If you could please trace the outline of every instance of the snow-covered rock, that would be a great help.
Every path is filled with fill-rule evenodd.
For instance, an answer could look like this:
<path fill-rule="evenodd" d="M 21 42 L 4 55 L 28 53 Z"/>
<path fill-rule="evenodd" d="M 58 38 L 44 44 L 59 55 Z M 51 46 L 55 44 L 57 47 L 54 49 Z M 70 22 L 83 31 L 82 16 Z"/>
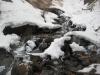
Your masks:
<path fill-rule="evenodd" d="M 62 46 L 64 46 L 64 41 L 66 40 L 70 40 L 70 37 L 68 35 L 67 37 L 63 37 L 55 39 L 51 44 L 50 47 L 49 47 L 46 49 L 45 50 L 43 53 L 27 53 L 27 54 L 35 56 L 45 57 L 46 55 L 50 55 L 52 59 L 58 59 L 59 57 L 64 55 L 64 53 L 61 49 Z"/>
<path fill-rule="evenodd" d="M 94 69 L 96 72 L 94 73 L 99 75 L 100 73 L 100 64 L 92 64 L 87 67 L 83 68 L 83 69 L 78 71 L 78 72 L 87 73 L 88 73 Z"/>
<path fill-rule="evenodd" d="M 5 66 L 0 66 L 0 72 L 2 72 L 5 68 Z"/>
<path fill-rule="evenodd" d="M 70 44 L 71 48 L 72 48 L 73 52 L 78 51 L 86 52 L 86 50 L 83 46 L 79 46 L 77 43 L 73 42 L 74 43 Z"/>
<path fill-rule="evenodd" d="M 100 40 L 99 36 L 100 38 L 100 33 L 99 33 L 92 31 L 84 31 L 86 32 L 82 31 L 72 31 L 74 32 L 69 32 L 64 35 L 67 36 L 71 36 L 71 35 L 79 37 L 89 41 L 94 44 L 98 46 L 99 48 L 100 46 Z"/>
<path fill-rule="evenodd" d="M 0 35 L 0 40 L 1 44 L 0 42 L 0 47 L 2 47 L 9 51 L 10 49 L 10 44 L 18 44 L 19 42 L 20 37 L 16 36 L 18 35 L 13 34 L 12 35 L 8 35 L 4 36 L 5 35 Z"/>
<path fill-rule="evenodd" d="M 0 16 L 2 18 L 0 20 L 2 24 L 0 24 L 0 27 L 2 27 L 2 25 L 6 25 L 4 26 L 11 25 L 12 27 L 16 27 L 24 25 L 28 23 L 32 25 L 37 25 L 38 27 L 42 27 L 53 28 L 51 29 L 55 28 L 59 28 L 60 26 L 59 25 L 55 25 L 51 23 L 45 23 L 43 17 L 41 16 L 42 14 L 42 10 L 34 8 L 33 6 L 26 1 L 24 0 L 25 1 L 21 0 L 12 0 L 12 2 L 0 1 L 1 7 L 0 6 L 1 12 L 2 12 Z"/>

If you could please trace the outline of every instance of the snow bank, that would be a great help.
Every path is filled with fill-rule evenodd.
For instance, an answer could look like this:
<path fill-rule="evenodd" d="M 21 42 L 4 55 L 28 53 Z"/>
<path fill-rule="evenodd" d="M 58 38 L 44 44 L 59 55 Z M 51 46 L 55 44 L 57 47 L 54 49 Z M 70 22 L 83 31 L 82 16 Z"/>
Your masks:
<path fill-rule="evenodd" d="M 0 1 L 1 7 L 0 7 L 2 14 L 1 12 L 0 18 L 1 16 L 0 21 L 1 22 L 2 22 L 4 23 L 0 25 L 0 27 L 3 25 L 8 26 L 6 25 L 11 25 L 13 27 L 17 27 L 23 25 L 25 25 L 25 23 L 30 23 L 32 25 L 37 25 L 38 27 L 42 27 L 53 28 L 51 29 L 55 28 L 59 28 L 61 26 L 59 25 L 55 25 L 49 22 L 50 23 L 45 23 L 43 17 L 40 15 L 42 15 L 42 11 L 33 7 L 33 6 L 26 1 L 24 0 L 12 0 L 12 2 L 1 1 L 1 3 Z"/>

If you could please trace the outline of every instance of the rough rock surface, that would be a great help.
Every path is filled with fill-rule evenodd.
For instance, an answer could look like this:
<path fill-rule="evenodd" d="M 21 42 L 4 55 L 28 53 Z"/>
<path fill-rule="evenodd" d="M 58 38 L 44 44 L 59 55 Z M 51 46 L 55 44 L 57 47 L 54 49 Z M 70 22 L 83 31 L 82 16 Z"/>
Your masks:
<path fill-rule="evenodd" d="M 44 28 L 40 28 L 37 26 L 32 26 L 29 24 L 27 24 L 23 26 L 13 28 L 9 26 L 5 27 L 5 28 L 3 31 L 4 35 L 12 34 L 16 34 L 20 36 L 21 37 L 20 42 L 18 45 L 10 45 L 11 51 L 12 52 L 5 52 L 7 51 L 3 48 L 0 48 L 0 66 L 5 66 L 5 68 L 1 73 L 0 71 L 0 75 L 6 75 L 7 72 L 11 71 L 11 75 L 95 75 L 95 71 L 94 69 L 88 73 L 81 73 L 77 71 L 81 69 L 82 69 L 94 63 L 100 63 L 100 55 L 99 53 L 98 55 L 96 50 L 98 49 L 95 44 L 91 43 L 91 42 L 81 38 L 75 36 L 71 36 L 71 38 L 70 40 L 66 40 L 65 39 L 64 44 L 61 48 L 61 49 L 64 53 L 64 56 L 62 56 L 57 59 L 52 59 L 50 55 L 44 55 L 46 56 L 42 58 L 38 56 L 27 55 L 27 51 L 29 51 L 31 53 L 41 53 L 45 51 L 51 44 L 56 38 L 60 38 L 66 33 L 70 31 L 84 31 L 87 29 L 85 25 L 74 24 L 70 16 L 66 16 L 63 14 L 64 12 L 63 10 L 55 8 L 47 8 L 51 5 L 47 3 L 51 1 L 52 0 L 46 0 L 46 2 L 45 2 L 42 0 L 34 0 L 32 1 L 36 1 L 34 6 L 44 10 L 43 8 L 44 8 L 49 12 L 53 13 L 57 15 L 57 18 L 55 18 L 53 24 L 60 24 L 61 26 L 61 28 L 53 29 Z M 87 50 L 86 52 L 76 51 L 74 52 L 71 47 L 70 44 L 72 44 L 74 42 L 82 46 Z M 32 48 L 31 48 L 30 44 L 29 44 L 26 42 L 30 40 L 36 45 Z M 40 6 L 36 6 L 39 5 L 37 1 L 42 1 L 41 5 Z M 42 16 L 44 19 L 45 21 L 45 12 Z M 45 7 L 44 6 L 43 4 L 49 5 Z M 92 45 L 93 47 L 91 48 L 87 48 Z M 12 1 L 10 0 L 3 0 L 6 1 Z M 86 3 L 88 2 L 85 0 L 85 4 Z M 89 0 L 89 4 L 90 3 L 92 2 Z M 28 0 L 29 2 L 33 0 Z M 34 5 L 34 2 L 33 3 Z"/>
<path fill-rule="evenodd" d="M 4 68 L 1 72 L 0 70 L 0 75 L 5 75 L 8 70 L 9 72 L 9 70 L 12 66 L 14 59 L 13 55 L 10 53 L 5 50 L 7 49 L 1 48 L 0 49 L 0 67 L 3 66 L 4 66 Z"/>

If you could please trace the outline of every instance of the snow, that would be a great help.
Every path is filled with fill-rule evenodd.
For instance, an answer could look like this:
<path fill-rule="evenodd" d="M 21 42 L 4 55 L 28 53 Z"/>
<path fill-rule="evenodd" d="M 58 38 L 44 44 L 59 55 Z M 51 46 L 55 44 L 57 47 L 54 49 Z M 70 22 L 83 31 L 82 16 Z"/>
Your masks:
<path fill-rule="evenodd" d="M 60 37 L 62 38 L 55 39 L 54 42 L 51 43 L 50 47 L 45 50 L 44 53 L 45 54 L 51 55 L 52 58 L 59 58 L 59 57 L 64 55 L 64 53 L 61 49 L 61 48 L 64 44 L 65 39 L 66 40 L 70 40 L 70 37 Z"/>
<path fill-rule="evenodd" d="M 74 43 L 70 44 L 71 49 L 72 47 L 73 52 L 78 51 L 86 52 L 86 50 L 83 46 L 79 46 L 77 43 L 73 42 Z"/>
<path fill-rule="evenodd" d="M 34 41 L 30 40 L 27 41 L 28 46 L 32 49 L 36 47 L 36 45 Z"/>
<path fill-rule="evenodd" d="M 51 23 L 53 22 L 49 21 L 48 20 L 45 24 L 43 17 L 41 16 L 43 12 L 41 12 L 43 11 L 35 8 L 25 0 L 12 0 L 12 2 L 8 2 L 1 0 L 0 1 L 0 12 L 1 10 L 0 17 L 0 40 L 1 44 L 0 42 L 0 47 L 4 47 L 5 48 L 8 50 L 10 50 L 10 49 L 9 45 L 14 42 L 16 42 L 20 39 L 19 38 L 18 36 L 13 34 L 9 35 L 4 35 L 3 32 L 2 32 L 6 25 L 7 26 L 16 27 L 28 24 L 33 25 L 37 25 L 39 27 L 44 27 L 48 28 L 53 29 L 61 27 L 60 25 L 55 25 Z M 46 15 L 47 15 L 50 20 L 52 19 L 50 15 L 52 15 L 47 13 Z"/>
<path fill-rule="evenodd" d="M 32 48 L 28 46 L 26 46 L 26 52 L 31 52 L 32 50 Z"/>
<path fill-rule="evenodd" d="M 64 44 L 65 39 L 66 40 L 70 40 L 70 37 L 68 36 L 64 37 L 66 36 L 60 38 L 56 38 L 46 50 L 42 53 L 28 53 L 26 54 L 36 56 L 45 57 L 46 55 L 50 55 L 52 59 L 58 59 L 59 57 L 64 55 L 64 53 L 61 49 L 61 48 Z"/>
<path fill-rule="evenodd" d="M 100 64 L 98 64 L 96 68 L 96 73 L 95 71 L 96 74 L 100 74 Z"/>
<path fill-rule="evenodd" d="M 88 31 L 89 30 L 93 30 L 97 29 L 100 25 L 100 12 L 90 12 L 88 13 L 83 13 L 79 15 L 75 15 L 72 17 L 72 21 L 77 24 L 82 24 L 86 25 Z"/>
<path fill-rule="evenodd" d="M 9 52 L 10 48 L 10 44 L 18 44 L 19 42 L 20 37 L 16 36 L 18 35 L 12 34 L 10 35 L 5 35 L 7 36 L 1 35 L 0 36 L 0 40 L 1 44 L 0 42 L 0 47 L 2 47 L 8 50 Z"/>
<path fill-rule="evenodd" d="M 100 0 L 96 0 L 98 1 L 95 3 L 92 11 L 88 10 L 85 10 L 89 8 L 91 7 L 89 6 L 87 5 L 89 4 L 85 4 L 84 6 L 84 0 L 76 0 L 78 1 L 74 0 L 63 0 L 63 7 L 58 7 L 65 11 L 65 15 L 70 16 L 72 21 L 73 21 L 74 24 L 83 24 L 87 26 L 87 30 L 92 30 L 97 29 L 100 25 Z M 92 8 L 93 3 L 92 2 L 91 6 Z"/>
<path fill-rule="evenodd" d="M 88 67 L 84 68 L 83 69 L 78 71 L 79 72 L 83 72 L 88 73 L 93 69 L 94 69 L 95 64 L 91 64 L 93 65 L 89 65 Z"/>
<path fill-rule="evenodd" d="M 0 66 L 0 72 L 2 72 L 5 68 L 5 66 Z"/>
<path fill-rule="evenodd" d="M 64 35 L 67 36 L 73 35 L 78 37 L 83 38 L 86 40 L 87 40 L 96 45 L 99 47 L 100 47 L 100 40 L 99 36 L 100 38 L 100 33 L 99 33 L 92 31 L 72 31 L 74 32 L 69 32 Z"/>
<path fill-rule="evenodd" d="M 52 4 L 51 8 L 55 7 L 64 10 L 66 12 L 65 15 L 70 16 L 73 23 L 78 24 L 83 24 L 87 26 L 87 30 L 83 32 L 84 31 L 75 31 L 66 33 L 63 37 L 55 39 L 51 44 L 49 48 L 48 48 L 42 53 L 30 53 L 35 46 L 36 46 L 34 42 L 29 40 L 27 43 L 28 43 L 28 47 L 27 45 L 26 48 L 27 55 L 23 56 L 24 60 L 23 61 L 27 63 L 30 61 L 29 55 L 39 56 L 44 57 L 46 55 L 50 55 L 52 59 L 59 58 L 59 57 L 64 55 L 64 53 L 61 49 L 61 48 L 64 44 L 65 39 L 66 40 L 71 40 L 70 35 L 79 36 L 77 37 L 83 38 L 90 41 L 91 42 L 95 44 L 99 47 L 100 47 L 100 33 L 93 31 L 96 29 L 99 27 L 100 27 L 100 0 L 98 0 L 95 4 L 94 9 L 92 11 L 86 10 L 82 10 L 88 8 L 88 5 L 84 5 L 84 1 L 82 0 L 63 0 L 63 5 L 61 2 L 61 6 L 56 0 L 53 0 L 53 4 Z M 60 25 L 56 25 L 52 24 L 54 18 L 57 18 L 57 15 L 54 14 L 49 12 L 50 13 L 45 13 L 45 19 L 41 16 L 43 13 L 43 11 L 39 9 L 35 8 L 25 0 L 11 0 L 14 2 L 10 2 L 2 1 L 0 0 L 0 12 L 1 10 L 0 19 L 0 47 L 2 47 L 6 48 L 9 52 L 10 48 L 10 44 L 18 44 L 19 42 L 20 37 L 15 34 L 8 35 L 4 35 L 2 32 L 6 25 L 7 26 L 16 27 L 21 26 L 27 24 L 33 25 L 37 25 L 39 27 L 45 27 L 50 28 L 52 29 L 61 27 Z M 95 68 L 96 70 L 96 74 L 100 74 L 100 64 L 93 64 L 89 66 L 78 71 L 79 72 L 89 72 L 93 69 Z M 75 51 L 85 51 L 85 48 L 81 46 L 80 46 L 76 43 L 74 42 L 70 45 L 74 52 Z M 19 56 L 23 55 L 25 51 L 25 45 L 22 46 L 16 49 L 15 53 Z M 0 73 L 2 70 L 6 68 L 4 66 L 0 66 Z M 97 65 L 97 67 L 96 68 L 93 66 Z M 7 75 L 9 75 L 8 73 Z"/>
<path fill-rule="evenodd" d="M 32 63 L 32 61 L 30 61 L 30 56 L 29 55 L 25 55 L 23 58 L 23 62 L 27 64 L 30 63 Z"/>
<path fill-rule="evenodd" d="M 82 69 L 83 70 L 78 70 L 78 72 L 88 73 L 94 69 L 96 70 L 95 74 L 100 74 L 100 64 L 93 64 L 89 65 L 89 66 Z"/>
<path fill-rule="evenodd" d="M 11 75 L 11 72 L 12 68 L 5 74 L 7 75 Z"/>
<path fill-rule="evenodd" d="M 45 13 L 44 17 L 45 15 L 45 19 L 47 23 L 51 23 L 54 22 L 54 19 L 57 18 L 57 15 L 53 13 L 50 12 L 46 13 Z"/>
<path fill-rule="evenodd" d="M 73 16 L 73 14 L 76 14 L 81 12 L 82 10 L 82 8 L 86 8 L 86 6 L 84 4 L 84 0 L 76 0 L 78 1 L 74 0 L 63 0 L 63 8 L 65 12 L 66 10 L 66 15 Z"/>
<path fill-rule="evenodd" d="M 51 23 L 45 23 L 43 17 L 41 16 L 42 14 L 42 10 L 37 9 L 35 8 L 30 4 L 26 1 L 24 0 L 25 1 L 19 0 L 11 0 L 14 2 L 9 2 L 1 1 L 1 8 L 0 6 L 1 12 L 2 12 L 0 16 L 1 17 L 0 21 L 4 24 L 1 24 L 0 26 L 5 25 L 5 26 L 10 25 L 13 27 L 16 27 L 24 25 L 28 23 L 30 23 L 32 25 L 36 25 L 40 27 L 54 28 L 58 28 L 61 26 L 59 25 L 55 25 Z"/>
<path fill-rule="evenodd" d="M 31 52 L 36 46 L 35 42 L 31 40 L 28 40 L 26 44 L 28 45 L 25 46 L 25 50 L 28 52 Z"/>
<path fill-rule="evenodd" d="M 24 55 L 25 51 L 25 45 L 22 46 L 17 48 L 14 52 L 16 55 L 16 56 L 20 56 Z"/>

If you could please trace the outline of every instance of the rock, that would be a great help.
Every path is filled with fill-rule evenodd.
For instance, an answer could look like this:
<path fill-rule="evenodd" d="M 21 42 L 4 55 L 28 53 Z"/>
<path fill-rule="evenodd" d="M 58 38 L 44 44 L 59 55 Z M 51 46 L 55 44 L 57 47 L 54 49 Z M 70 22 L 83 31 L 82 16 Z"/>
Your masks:
<path fill-rule="evenodd" d="M 65 55 L 72 55 L 73 53 L 72 52 L 72 48 L 70 47 L 71 41 L 71 40 L 67 41 L 64 41 L 64 46 L 61 47 L 61 50 L 64 51 Z"/>
<path fill-rule="evenodd" d="M 54 75 L 54 71 L 50 70 L 43 70 L 40 75 Z"/>
<path fill-rule="evenodd" d="M 1 1 L 12 2 L 12 0 L 11 0 L 3 0 Z"/>
<path fill-rule="evenodd" d="M 47 43 L 43 43 L 39 46 L 39 50 L 43 52 L 47 47 L 48 49 L 48 47 Z"/>
<path fill-rule="evenodd" d="M 42 71 L 42 58 L 41 58 L 37 56 L 31 56 L 31 61 L 34 63 L 31 64 L 31 68 L 29 72 L 30 74 L 28 75 L 39 75 Z"/>
<path fill-rule="evenodd" d="M 57 8 L 48 8 L 47 11 L 51 12 L 59 16 L 64 13 L 64 11 Z"/>
<path fill-rule="evenodd" d="M 6 49 L 2 48 L 0 48 L 0 66 L 5 66 L 5 69 L 0 72 L 0 75 L 5 75 L 8 70 L 9 72 L 9 68 L 10 69 L 12 64 L 14 60 L 14 58 L 12 54 L 6 51 Z"/>
<path fill-rule="evenodd" d="M 60 29 L 62 28 L 51 29 L 45 28 L 39 28 L 38 26 L 34 25 L 34 26 L 27 24 L 26 25 L 18 27 L 13 28 L 10 26 L 5 27 L 3 31 L 4 35 L 10 34 L 14 33 L 22 37 L 22 36 L 26 36 L 24 37 L 31 35 L 35 35 L 33 34 L 37 35 L 35 34 L 48 33 L 53 33 L 59 30 Z M 28 40 L 29 40 L 29 39 L 28 38 Z"/>
<path fill-rule="evenodd" d="M 44 0 L 46 1 L 42 0 L 26 0 L 35 7 L 40 9 L 45 10 L 50 7 L 51 3 L 52 5 L 52 0 Z"/>
<path fill-rule="evenodd" d="M 14 65 L 11 72 L 11 75 L 28 75 L 29 67 L 29 65 L 22 63 L 20 64 Z"/>
<path fill-rule="evenodd" d="M 90 4 L 95 0 L 84 0 L 84 4 L 88 4 L 86 3 Z"/>

